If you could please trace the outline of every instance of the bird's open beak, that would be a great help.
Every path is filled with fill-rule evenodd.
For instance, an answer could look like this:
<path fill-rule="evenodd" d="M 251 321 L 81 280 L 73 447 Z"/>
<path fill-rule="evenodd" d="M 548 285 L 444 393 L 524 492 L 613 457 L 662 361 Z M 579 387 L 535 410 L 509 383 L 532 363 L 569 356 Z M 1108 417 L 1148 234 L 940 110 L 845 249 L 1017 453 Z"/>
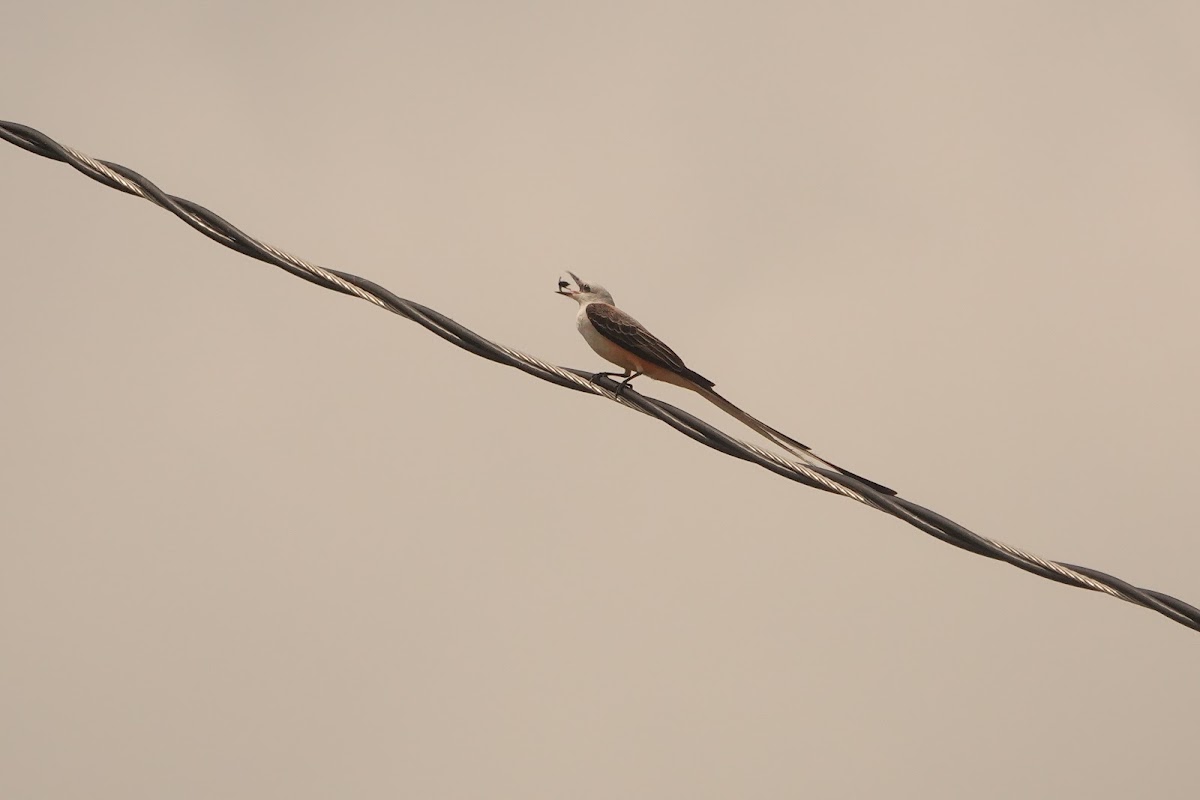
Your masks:
<path fill-rule="evenodd" d="M 566 280 L 560 278 L 558 282 L 558 288 L 556 293 L 564 296 L 571 297 L 578 293 L 578 291 L 570 288 L 570 283 Z M 567 273 L 575 282 L 577 286 L 581 286 L 581 280 L 573 273 L 567 270 Z"/>

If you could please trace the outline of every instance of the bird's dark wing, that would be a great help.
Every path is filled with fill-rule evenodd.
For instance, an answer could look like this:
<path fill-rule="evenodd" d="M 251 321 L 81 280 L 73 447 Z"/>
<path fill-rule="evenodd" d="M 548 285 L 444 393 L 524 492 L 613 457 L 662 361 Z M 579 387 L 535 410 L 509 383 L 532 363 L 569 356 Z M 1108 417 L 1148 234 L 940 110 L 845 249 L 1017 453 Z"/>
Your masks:
<path fill-rule="evenodd" d="M 681 358 L 670 348 L 629 315 L 614 306 L 603 303 L 592 303 L 586 306 L 586 313 L 591 324 L 604 336 L 643 359 L 677 373 L 688 371 Z"/>

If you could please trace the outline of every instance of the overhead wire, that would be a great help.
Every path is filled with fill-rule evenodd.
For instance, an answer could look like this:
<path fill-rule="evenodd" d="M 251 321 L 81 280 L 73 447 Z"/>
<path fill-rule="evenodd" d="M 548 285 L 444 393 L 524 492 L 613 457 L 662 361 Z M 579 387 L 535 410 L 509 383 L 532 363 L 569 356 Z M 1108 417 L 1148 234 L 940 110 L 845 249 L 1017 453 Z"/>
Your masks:
<path fill-rule="evenodd" d="M 1046 579 L 1101 593 L 1147 608 L 1185 626 L 1200 632 L 1200 609 L 1164 593 L 1139 587 L 1095 569 L 1041 558 L 1025 551 L 975 533 L 945 517 L 904 498 L 883 493 L 847 474 L 788 457 L 732 436 L 682 409 L 642 394 L 630 387 L 618 392 L 618 382 L 577 369 L 566 368 L 487 339 L 437 311 L 401 297 L 371 281 L 347 272 L 321 267 L 273 247 L 249 235 L 202 205 L 168 194 L 136 171 L 112 162 L 95 159 L 59 143 L 39 131 L 17 123 L 0 121 L 0 138 L 36 155 L 68 164 L 86 176 L 116 190 L 142 198 L 164 208 L 213 241 L 324 288 L 358 298 L 409 319 L 452 344 L 485 359 L 511 367 L 563 388 L 596 394 L 657 419 L 699 443 L 812 488 L 838 494 L 895 517 L 944 542 L 981 556 L 1005 562 Z"/>

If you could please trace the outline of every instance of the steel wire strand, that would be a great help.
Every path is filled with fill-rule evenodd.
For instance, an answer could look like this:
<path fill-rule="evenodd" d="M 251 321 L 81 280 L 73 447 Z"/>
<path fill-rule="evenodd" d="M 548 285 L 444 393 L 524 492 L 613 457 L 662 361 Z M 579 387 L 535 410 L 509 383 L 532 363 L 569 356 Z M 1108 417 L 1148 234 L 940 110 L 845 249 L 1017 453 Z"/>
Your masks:
<path fill-rule="evenodd" d="M 943 541 L 970 552 L 1005 562 L 1044 578 L 1109 595 L 1150 609 L 1194 630 L 1200 630 L 1200 610 L 1170 595 L 1138 587 L 1094 569 L 1051 561 L 977 534 L 940 515 L 903 498 L 879 493 L 856 479 L 818 465 L 795 460 L 731 436 L 687 412 L 627 388 L 619 394 L 617 382 L 579 370 L 563 368 L 485 338 L 433 309 L 400 297 L 369 280 L 347 273 L 314 265 L 255 239 L 203 206 L 165 193 L 142 175 L 122 165 L 95 159 L 58 143 L 33 128 L 15 123 L 0 121 L 0 137 L 36 155 L 64 162 L 91 178 L 114 189 L 146 199 L 170 211 L 199 232 L 230 249 L 275 266 L 322 287 L 361 299 L 414 321 L 449 342 L 483 358 L 512 367 L 565 388 L 597 394 L 662 421 L 697 442 L 813 488 L 845 496 L 893 516 Z"/>

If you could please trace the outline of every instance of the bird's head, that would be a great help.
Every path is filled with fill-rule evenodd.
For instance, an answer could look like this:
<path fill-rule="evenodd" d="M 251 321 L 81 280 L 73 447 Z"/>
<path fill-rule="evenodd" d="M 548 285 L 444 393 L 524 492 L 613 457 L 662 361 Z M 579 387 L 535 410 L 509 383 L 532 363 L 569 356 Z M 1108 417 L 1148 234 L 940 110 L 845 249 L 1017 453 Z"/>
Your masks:
<path fill-rule="evenodd" d="M 566 271 L 578 288 L 572 289 L 570 281 L 560 278 L 557 293 L 575 300 L 582 306 L 592 302 L 601 302 L 613 305 L 614 301 L 612 295 L 603 287 L 597 284 L 584 281 L 572 272 Z"/>

